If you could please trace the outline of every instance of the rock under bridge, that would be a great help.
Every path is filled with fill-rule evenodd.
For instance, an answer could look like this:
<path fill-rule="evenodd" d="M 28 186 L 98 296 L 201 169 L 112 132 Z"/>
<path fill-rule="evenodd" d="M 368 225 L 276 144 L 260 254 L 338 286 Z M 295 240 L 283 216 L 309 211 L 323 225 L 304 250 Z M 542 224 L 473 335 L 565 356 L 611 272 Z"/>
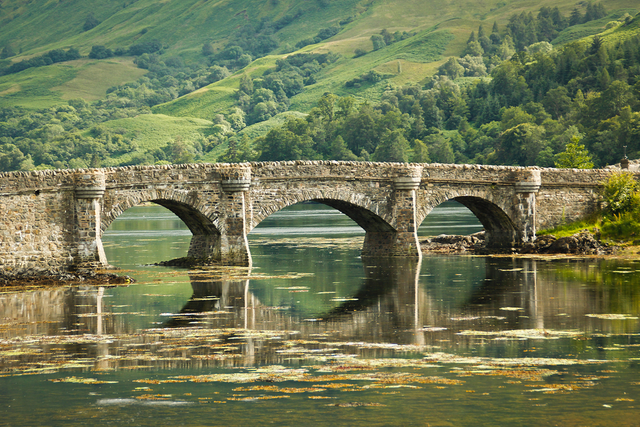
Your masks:
<path fill-rule="evenodd" d="M 217 262 L 242 265 L 251 263 L 247 234 L 271 214 L 297 202 L 314 201 L 326 204 L 346 214 L 366 231 L 362 256 L 421 257 L 417 231 L 420 224 L 433 208 L 448 200 L 456 200 L 471 210 L 485 228 L 487 245 L 495 247 L 516 247 L 535 239 L 537 229 L 550 227 L 582 217 L 597 208 L 601 183 L 613 172 L 609 169 L 585 170 L 466 165 L 383 163 L 323 161 L 292 161 L 236 164 L 199 164 L 2 173 L 0 177 L 0 264 L 5 275 L 16 275 L 28 272 L 56 272 L 81 267 L 97 268 L 108 266 L 101 241 L 102 234 L 118 216 L 131 207 L 147 202 L 157 203 L 175 213 L 193 233 L 188 256 L 202 262 Z"/>

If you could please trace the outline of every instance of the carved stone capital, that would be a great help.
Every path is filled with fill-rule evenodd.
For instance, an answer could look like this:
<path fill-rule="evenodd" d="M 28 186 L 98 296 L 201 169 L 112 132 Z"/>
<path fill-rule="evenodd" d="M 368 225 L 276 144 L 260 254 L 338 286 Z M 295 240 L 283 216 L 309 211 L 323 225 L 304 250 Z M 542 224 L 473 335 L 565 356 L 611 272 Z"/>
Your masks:
<path fill-rule="evenodd" d="M 84 187 L 80 188 L 75 188 L 75 197 L 78 199 L 88 199 L 103 198 L 105 191 L 105 187 Z"/>
<path fill-rule="evenodd" d="M 227 193 L 244 192 L 249 190 L 251 183 L 251 179 L 230 179 L 228 180 L 224 180 L 221 182 L 223 191 Z"/>
<path fill-rule="evenodd" d="M 421 177 L 398 177 L 393 179 L 394 187 L 395 190 L 416 190 L 419 188 L 421 181 Z"/>
<path fill-rule="evenodd" d="M 524 181 L 522 182 L 516 182 L 515 185 L 515 191 L 518 193 L 536 193 L 538 192 L 541 185 L 540 182 Z"/>

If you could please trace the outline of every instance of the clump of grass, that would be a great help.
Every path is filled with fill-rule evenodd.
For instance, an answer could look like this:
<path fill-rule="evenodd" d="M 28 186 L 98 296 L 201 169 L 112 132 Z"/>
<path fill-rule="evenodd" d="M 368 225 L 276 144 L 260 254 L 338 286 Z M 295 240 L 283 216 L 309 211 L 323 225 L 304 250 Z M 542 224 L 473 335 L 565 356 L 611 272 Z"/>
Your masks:
<path fill-rule="evenodd" d="M 609 240 L 635 242 L 640 240 L 640 217 L 634 213 L 629 212 L 625 214 L 616 215 L 612 221 L 607 221 L 602 224 L 602 237 Z"/>
<path fill-rule="evenodd" d="M 591 215 L 578 221 L 558 226 L 550 229 L 539 230 L 535 233 L 538 235 L 553 235 L 558 238 L 571 236 L 585 229 L 589 230 L 595 234 L 602 228 L 602 216 L 600 212 Z"/>

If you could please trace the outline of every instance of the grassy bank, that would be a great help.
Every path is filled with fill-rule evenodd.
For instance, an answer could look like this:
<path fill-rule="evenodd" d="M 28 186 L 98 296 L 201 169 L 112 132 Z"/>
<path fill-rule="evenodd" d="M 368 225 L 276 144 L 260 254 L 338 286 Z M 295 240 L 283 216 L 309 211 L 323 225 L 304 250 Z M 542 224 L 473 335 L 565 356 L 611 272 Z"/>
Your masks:
<path fill-rule="evenodd" d="M 551 229 L 540 230 L 535 234 L 540 235 L 553 235 L 558 238 L 570 236 L 580 232 L 585 229 L 599 237 L 601 241 L 611 244 L 622 245 L 640 245 L 640 223 L 637 217 L 630 214 L 609 218 L 601 212 L 599 212 L 581 220 L 556 227 Z"/>
<path fill-rule="evenodd" d="M 603 182 L 601 206 L 599 210 L 588 217 L 575 222 L 561 225 L 552 229 L 538 231 L 537 235 L 553 235 L 558 238 L 570 236 L 586 229 L 603 242 L 620 246 L 640 246 L 640 185 L 633 173 L 621 172 L 612 175 L 607 181 Z"/>

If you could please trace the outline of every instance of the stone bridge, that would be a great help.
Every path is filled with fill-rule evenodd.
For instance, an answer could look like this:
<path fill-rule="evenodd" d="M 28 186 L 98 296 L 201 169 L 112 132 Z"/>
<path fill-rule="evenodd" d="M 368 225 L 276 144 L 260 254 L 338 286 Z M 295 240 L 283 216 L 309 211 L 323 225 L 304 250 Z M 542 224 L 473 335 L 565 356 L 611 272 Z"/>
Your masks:
<path fill-rule="evenodd" d="M 292 161 L 286 162 L 144 166 L 80 170 L 13 172 L 0 174 L 0 264 L 4 275 L 15 275 L 41 271 L 56 272 L 82 267 L 96 268 L 108 266 L 101 241 L 102 234 L 118 216 L 131 207 L 147 202 L 162 205 L 180 217 L 193 234 L 188 256 L 202 262 L 218 262 L 243 265 L 252 263 L 246 235 L 271 214 L 297 202 L 314 201 L 326 204 L 346 214 L 366 231 L 362 252 L 364 256 L 421 257 L 421 252 L 417 234 L 418 227 L 433 208 L 448 200 L 456 200 L 471 210 L 484 226 L 488 245 L 495 247 L 513 247 L 535 240 L 536 229 L 551 227 L 584 216 L 597 208 L 601 183 L 613 172 L 609 169 L 586 170 L 552 169 L 472 165 L 416 164 L 322 161 Z"/>

